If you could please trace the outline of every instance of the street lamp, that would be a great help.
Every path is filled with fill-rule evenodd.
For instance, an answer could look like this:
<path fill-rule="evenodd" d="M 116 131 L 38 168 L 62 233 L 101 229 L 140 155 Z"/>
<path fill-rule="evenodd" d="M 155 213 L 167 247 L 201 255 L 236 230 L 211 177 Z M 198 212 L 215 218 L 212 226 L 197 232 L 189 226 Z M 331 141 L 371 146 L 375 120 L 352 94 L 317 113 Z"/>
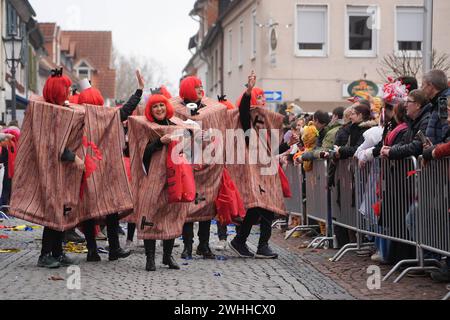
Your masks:
<path fill-rule="evenodd" d="M 19 37 L 18 38 L 16 34 L 12 34 L 8 37 L 3 39 L 5 49 L 6 59 L 7 64 L 11 69 L 11 74 L 12 78 L 11 83 L 12 99 L 11 97 L 12 107 L 12 120 L 15 121 L 17 120 L 16 113 L 16 68 L 19 64 L 21 60 L 22 47 L 23 39 Z"/>

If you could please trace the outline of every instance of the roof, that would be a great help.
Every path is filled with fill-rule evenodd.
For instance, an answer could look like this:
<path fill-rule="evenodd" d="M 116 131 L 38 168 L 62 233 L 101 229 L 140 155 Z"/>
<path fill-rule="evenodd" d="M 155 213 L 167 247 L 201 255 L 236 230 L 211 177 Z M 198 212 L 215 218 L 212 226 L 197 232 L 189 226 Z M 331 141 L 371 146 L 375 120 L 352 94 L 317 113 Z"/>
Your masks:
<path fill-rule="evenodd" d="M 71 55 L 76 53 L 76 57 L 74 63 L 76 66 L 81 60 L 88 62 L 96 72 L 96 87 L 102 92 L 103 96 L 114 99 L 116 91 L 115 86 L 116 71 L 111 68 L 112 64 L 112 31 L 62 31 L 62 38 L 65 42 L 62 42 L 62 49 L 70 52 Z M 76 43 L 76 49 L 74 44 L 71 43 Z"/>
<path fill-rule="evenodd" d="M 50 40 L 52 39 L 55 33 L 56 27 L 56 23 L 39 23 L 38 25 L 40 29 L 45 41 Z"/>
<path fill-rule="evenodd" d="M 70 41 L 76 42 L 77 52 L 77 57 L 75 64 L 81 59 L 85 57 L 89 57 L 89 59 L 94 65 L 95 69 L 107 69 L 111 66 L 112 52 L 112 31 L 62 31 L 62 37 L 70 37 Z"/>

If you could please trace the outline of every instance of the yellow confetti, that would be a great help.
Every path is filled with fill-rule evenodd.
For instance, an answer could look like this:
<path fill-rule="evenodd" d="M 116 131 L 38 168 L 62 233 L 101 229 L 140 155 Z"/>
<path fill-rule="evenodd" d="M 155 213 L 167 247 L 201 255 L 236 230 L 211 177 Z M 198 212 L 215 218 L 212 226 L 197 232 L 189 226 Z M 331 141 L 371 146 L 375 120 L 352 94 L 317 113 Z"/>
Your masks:
<path fill-rule="evenodd" d="M 68 242 L 64 248 L 65 251 L 69 253 L 73 253 L 78 254 L 88 253 L 88 249 L 87 249 L 86 245 L 82 244 L 77 244 L 70 242 Z"/>
<path fill-rule="evenodd" d="M 0 253 L 17 253 L 21 251 L 20 249 L 0 249 Z"/>

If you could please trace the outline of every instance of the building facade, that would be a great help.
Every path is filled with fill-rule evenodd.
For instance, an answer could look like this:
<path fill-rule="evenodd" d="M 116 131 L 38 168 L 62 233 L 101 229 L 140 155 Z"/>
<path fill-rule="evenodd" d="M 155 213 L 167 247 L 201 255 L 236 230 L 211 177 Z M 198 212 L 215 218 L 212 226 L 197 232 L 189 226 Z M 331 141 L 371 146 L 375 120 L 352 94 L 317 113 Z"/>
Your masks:
<path fill-rule="evenodd" d="M 381 87 L 389 75 L 382 71 L 383 59 L 388 56 L 399 57 L 406 55 L 416 64 L 421 64 L 424 33 L 424 15 L 423 0 L 285 0 L 281 1 L 259 0 L 233 0 L 214 25 L 221 25 L 221 41 L 217 40 L 214 48 L 199 47 L 211 62 L 218 54 L 217 65 L 210 63 L 207 73 L 219 75 L 206 77 L 208 94 L 224 93 L 236 99 L 244 90 L 244 85 L 251 70 L 255 70 L 258 77 L 258 84 L 268 92 L 267 96 L 274 104 L 285 102 L 295 102 L 306 111 L 313 111 L 318 109 L 331 110 L 337 106 L 345 104 L 350 94 L 348 88 L 351 83 L 358 80 L 364 80 L 368 83 L 373 83 L 373 90 L 381 94 Z M 450 8 L 450 0 L 434 0 L 433 47 L 438 54 L 450 54 L 450 37 L 448 33 Z M 212 28 L 206 35 L 213 33 Z M 420 72 L 416 75 L 420 78 Z"/>
<path fill-rule="evenodd" d="M 17 118 L 20 123 L 23 118 L 24 111 L 28 103 L 28 99 L 30 95 L 38 93 L 38 62 L 45 53 L 43 46 L 43 37 L 34 18 L 36 14 L 27 0 L 1 0 L 0 6 L 1 10 L 1 29 L 2 41 L 13 33 L 22 39 L 22 44 L 21 59 L 16 71 L 16 98 Z M 11 106 L 11 66 L 6 63 L 6 55 L 3 42 L 0 57 L 1 64 L 0 71 L 0 118 L 3 122 L 7 122 L 11 120 L 10 112 Z"/>

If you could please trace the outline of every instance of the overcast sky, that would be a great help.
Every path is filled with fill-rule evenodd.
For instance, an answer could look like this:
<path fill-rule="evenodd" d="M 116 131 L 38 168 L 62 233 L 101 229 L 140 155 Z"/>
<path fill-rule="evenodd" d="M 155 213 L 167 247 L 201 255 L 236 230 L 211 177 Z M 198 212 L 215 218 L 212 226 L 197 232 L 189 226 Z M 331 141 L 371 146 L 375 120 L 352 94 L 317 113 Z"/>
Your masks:
<path fill-rule="evenodd" d="M 191 56 L 188 50 L 188 40 L 198 31 L 198 23 L 188 16 L 196 0 L 128 0 L 124 1 L 112 0 L 29 0 L 37 15 L 38 22 L 56 22 L 65 30 L 112 30 L 114 46 L 123 54 L 134 54 L 152 58 L 160 62 L 166 68 L 168 75 L 167 77 L 176 87 L 182 71 Z"/>

